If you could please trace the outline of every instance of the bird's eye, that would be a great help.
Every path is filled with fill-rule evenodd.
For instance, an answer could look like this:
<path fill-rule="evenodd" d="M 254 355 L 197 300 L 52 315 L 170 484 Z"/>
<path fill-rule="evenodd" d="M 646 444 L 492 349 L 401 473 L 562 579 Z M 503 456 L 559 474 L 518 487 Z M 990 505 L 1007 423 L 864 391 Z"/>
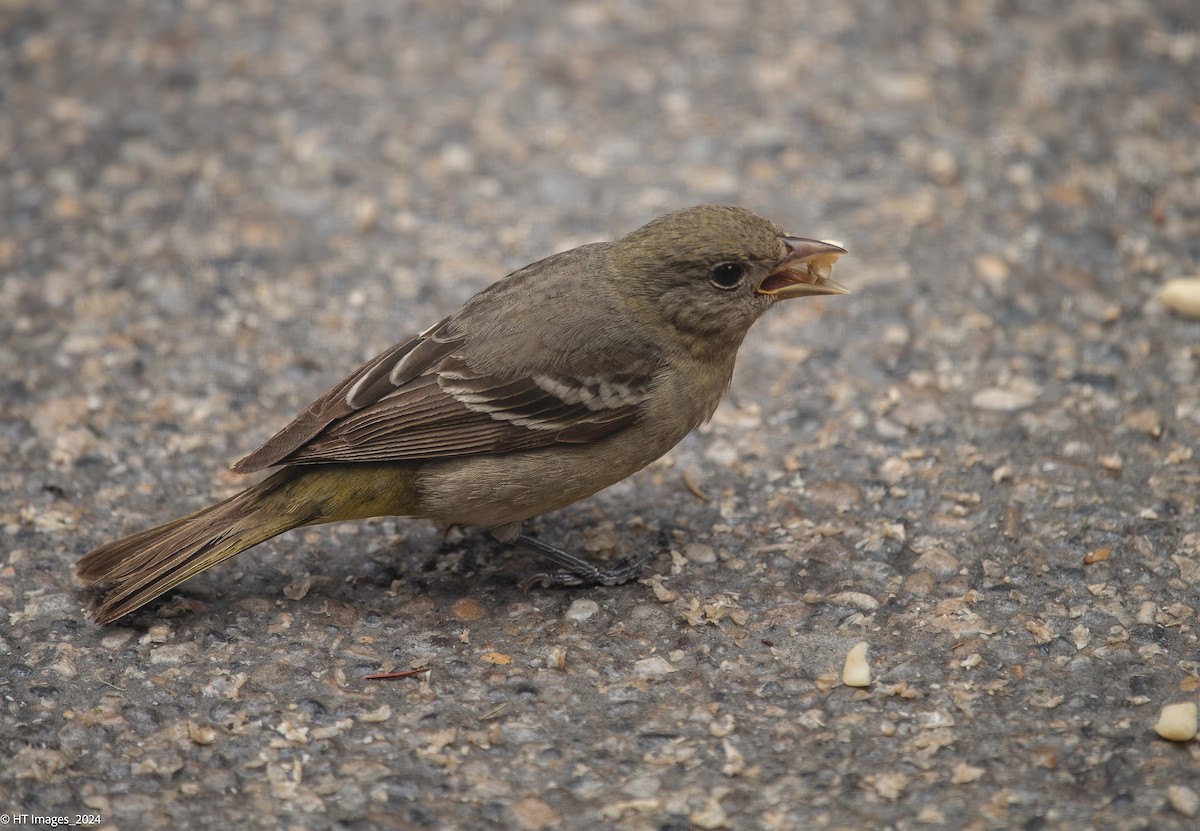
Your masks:
<path fill-rule="evenodd" d="M 718 265 L 711 270 L 710 280 L 715 287 L 725 290 L 732 290 L 740 284 L 745 274 L 746 268 L 742 263 L 732 262 Z"/>

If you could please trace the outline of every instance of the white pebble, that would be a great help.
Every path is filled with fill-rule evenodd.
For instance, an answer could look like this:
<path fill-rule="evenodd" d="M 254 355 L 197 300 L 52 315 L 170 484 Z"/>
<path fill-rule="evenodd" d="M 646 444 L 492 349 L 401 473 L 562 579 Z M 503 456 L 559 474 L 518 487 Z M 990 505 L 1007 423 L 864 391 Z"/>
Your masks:
<path fill-rule="evenodd" d="M 1200 811 L 1200 797 L 1195 790 L 1185 785 L 1173 785 L 1168 788 L 1168 800 L 1174 810 L 1188 817 L 1195 817 Z"/>
<path fill-rule="evenodd" d="M 1165 307 L 1181 315 L 1192 318 L 1200 318 L 1200 277 L 1175 278 L 1166 282 L 1160 291 L 1159 298 Z"/>
<path fill-rule="evenodd" d="M 588 599 L 577 599 L 570 605 L 565 614 L 566 618 L 579 623 L 585 622 L 595 615 L 599 612 L 599 606 L 596 601 Z"/>
<path fill-rule="evenodd" d="M 685 557 L 689 562 L 699 564 L 714 564 L 717 560 L 717 555 L 715 549 L 710 545 L 702 543 L 688 543 L 684 548 L 683 553 Z"/>
<path fill-rule="evenodd" d="M 829 602 L 838 605 L 850 606 L 864 612 L 872 612 L 877 610 L 880 605 L 879 601 L 866 593 L 853 591 L 843 591 L 828 597 Z"/>
<path fill-rule="evenodd" d="M 636 661 L 633 666 L 634 672 L 641 677 L 661 677 L 677 671 L 665 659 L 656 656 Z"/>
<path fill-rule="evenodd" d="M 1181 702 L 1165 705 L 1162 709 L 1159 719 L 1154 729 L 1162 738 L 1174 741 L 1189 741 L 1197 735 L 1198 723 L 1197 705 L 1193 702 Z"/>
<path fill-rule="evenodd" d="M 846 686 L 857 687 L 867 687 L 872 683 L 871 670 L 867 658 L 868 646 L 867 642 L 858 642 L 847 654 L 843 670 L 843 682 Z"/>
<path fill-rule="evenodd" d="M 1036 400 L 1036 395 L 1027 391 L 1013 391 L 996 388 L 989 388 L 978 391 L 971 399 L 972 406 L 978 409 L 996 412 L 1016 412 L 1032 406 Z"/>

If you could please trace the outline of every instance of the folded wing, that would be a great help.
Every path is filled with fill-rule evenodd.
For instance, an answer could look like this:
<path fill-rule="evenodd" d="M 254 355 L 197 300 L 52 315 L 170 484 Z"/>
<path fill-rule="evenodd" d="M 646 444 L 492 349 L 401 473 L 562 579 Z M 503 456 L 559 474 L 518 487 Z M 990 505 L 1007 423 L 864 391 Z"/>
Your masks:
<path fill-rule="evenodd" d="M 597 441 L 635 423 L 654 378 L 650 371 L 613 371 L 587 375 L 541 372 L 507 378 L 475 370 L 460 354 L 466 337 L 452 330 L 447 319 L 411 340 L 398 344 L 365 364 L 308 407 L 291 424 L 233 467 L 236 472 L 248 473 L 276 465 L 430 459 L 477 454 L 495 454 L 568 443 Z"/>

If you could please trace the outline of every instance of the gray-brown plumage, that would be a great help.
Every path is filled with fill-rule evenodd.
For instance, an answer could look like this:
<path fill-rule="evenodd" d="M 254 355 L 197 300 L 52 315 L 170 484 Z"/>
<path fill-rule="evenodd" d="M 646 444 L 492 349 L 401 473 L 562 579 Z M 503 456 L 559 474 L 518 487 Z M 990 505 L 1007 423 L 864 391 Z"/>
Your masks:
<path fill-rule="evenodd" d="M 519 533 L 525 519 L 583 498 L 626 477 L 662 455 L 713 413 L 730 380 L 737 351 L 751 324 L 780 299 L 846 293 L 829 279 L 830 266 L 844 251 L 837 245 L 789 236 L 772 223 L 740 208 L 707 205 L 670 213 L 614 242 L 581 246 L 527 266 L 477 294 L 452 316 L 381 354 L 345 378 L 264 445 L 233 466 L 241 474 L 281 466 L 273 475 L 230 499 L 182 519 L 97 548 L 78 562 L 77 573 L 85 583 L 115 584 L 94 614 L 101 623 L 125 615 L 201 571 L 286 530 L 304 525 L 382 515 L 424 517 L 448 524 L 488 527 L 499 539 L 524 544 L 576 574 L 545 582 L 616 582 L 636 572 L 606 573 Z"/>

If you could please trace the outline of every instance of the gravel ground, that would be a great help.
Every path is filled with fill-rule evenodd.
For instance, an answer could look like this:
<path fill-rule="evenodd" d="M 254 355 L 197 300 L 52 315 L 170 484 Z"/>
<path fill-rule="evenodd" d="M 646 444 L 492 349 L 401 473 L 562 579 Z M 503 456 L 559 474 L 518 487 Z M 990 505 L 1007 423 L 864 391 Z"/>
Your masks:
<path fill-rule="evenodd" d="M 1167 313 L 1156 297 L 1164 280 L 1200 271 L 1200 7 L 1192 0 L 755 3 L 487 2 L 466 13 L 445 2 L 63 2 L 4 0 L 0 13 L 0 810 L 16 826 L 51 817 L 99 817 L 105 827 L 789 829 L 1195 828 L 1200 820 L 1200 741 L 1166 742 L 1153 731 L 1162 705 L 1199 698 L 1200 472 L 1199 324 Z M 207 574 L 118 625 L 95 627 L 70 566 L 93 545 L 188 512 L 240 487 L 227 468 L 358 362 L 439 318 L 513 267 L 569 246 L 621 234 L 668 210 L 710 200 L 744 205 L 803 235 L 841 239 L 851 251 L 836 275 L 855 295 L 790 304 L 751 333 L 730 396 L 709 425 L 631 481 L 533 523 L 543 537 L 603 560 L 669 543 L 644 581 L 614 589 L 520 592 L 533 563 L 470 529 L 445 538 L 429 524 L 388 519 L 291 533 Z M 868 642 L 871 686 L 841 684 L 846 652 Z M 365 675 L 416 667 L 429 673 L 380 682 Z"/>

